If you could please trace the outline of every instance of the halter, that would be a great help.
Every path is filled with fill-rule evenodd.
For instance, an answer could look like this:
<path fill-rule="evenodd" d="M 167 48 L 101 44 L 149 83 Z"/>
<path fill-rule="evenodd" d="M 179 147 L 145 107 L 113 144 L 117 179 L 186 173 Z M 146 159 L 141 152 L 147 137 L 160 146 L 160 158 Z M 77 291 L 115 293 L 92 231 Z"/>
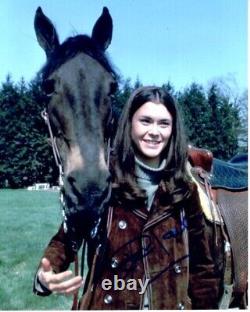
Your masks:
<path fill-rule="evenodd" d="M 48 128 L 51 143 L 54 157 L 56 164 L 59 169 L 59 177 L 60 195 L 60 199 L 62 206 L 62 213 L 64 221 L 63 225 L 65 233 L 69 232 L 68 231 L 66 209 L 66 205 L 62 191 L 64 184 L 63 180 L 64 176 L 63 166 L 61 158 L 54 134 L 53 133 L 48 114 L 45 108 L 41 113 L 41 115 L 45 122 Z M 98 244 L 98 249 L 100 249 L 102 245 L 101 238 L 103 225 L 101 220 L 105 219 L 100 217 L 94 221 L 94 226 L 90 232 L 90 236 L 93 241 L 95 238 Z M 114 119 L 113 118 L 112 105 L 110 111 L 107 121 L 108 128 L 107 151 L 107 162 L 108 170 L 110 167 L 111 140 L 111 136 Z M 78 252 L 78 246 L 77 241 L 71 238 L 70 240 L 72 249 L 75 254 L 74 261 L 75 263 L 74 268 L 76 277 L 79 273 L 79 264 L 77 252 Z M 108 203 L 110 199 L 111 195 L 111 183 L 109 183 L 108 189 L 108 193 L 101 205 L 100 211 L 105 211 L 105 207 Z M 84 269 L 84 261 L 86 249 L 86 240 L 83 240 L 82 256 L 81 267 L 81 274 L 83 277 Z M 78 303 L 78 290 L 74 295 L 73 299 L 72 310 L 76 310 Z"/>
<path fill-rule="evenodd" d="M 63 169 L 62 162 L 59 151 L 57 146 L 55 137 L 53 134 L 52 129 L 47 111 L 44 109 L 41 113 L 41 115 L 45 122 L 48 128 L 50 137 L 50 141 L 52 146 L 53 153 L 56 164 L 59 170 L 59 185 L 60 187 L 63 186 L 63 178 L 64 174 Z"/>
<path fill-rule="evenodd" d="M 64 220 L 63 224 L 65 232 L 68 232 L 67 222 L 66 205 L 62 191 L 64 184 L 63 180 L 64 176 L 63 166 L 61 158 L 54 134 L 53 133 L 51 125 L 47 111 L 45 109 L 40 113 L 45 122 L 48 128 L 54 157 L 57 166 L 59 170 L 59 183 L 61 194 L 60 199 L 62 206 L 62 212 Z M 100 217 L 94 221 L 94 226 L 90 232 L 91 239 L 95 239 L 100 231 L 101 223 L 102 218 Z M 111 139 L 110 135 L 111 133 L 111 129 L 108 129 L 107 150 L 107 165 L 110 169 L 110 163 L 111 143 Z M 108 203 L 111 196 L 111 183 L 108 187 L 108 192 L 100 207 L 100 211 L 104 211 L 105 206 Z M 113 120 L 112 106 L 107 120 L 108 128 L 112 128 Z M 78 249 L 76 241 L 72 241 L 72 250 L 77 253 Z"/>
<path fill-rule="evenodd" d="M 41 115 L 44 120 L 46 125 L 47 125 L 49 132 L 53 153 L 56 164 L 59 170 L 59 186 L 61 187 L 64 185 L 63 180 L 64 174 L 62 162 L 58 147 L 56 141 L 55 136 L 54 136 L 47 111 L 44 109 L 41 113 Z M 110 163 L 111 143 L 111 137 L 113 122 L 114 121 L 113 116 L 112 106 L 109 114 L 107 123 L 108 125 L 108 129 L 107 150 L 107 167 L 110 168 Z"/>

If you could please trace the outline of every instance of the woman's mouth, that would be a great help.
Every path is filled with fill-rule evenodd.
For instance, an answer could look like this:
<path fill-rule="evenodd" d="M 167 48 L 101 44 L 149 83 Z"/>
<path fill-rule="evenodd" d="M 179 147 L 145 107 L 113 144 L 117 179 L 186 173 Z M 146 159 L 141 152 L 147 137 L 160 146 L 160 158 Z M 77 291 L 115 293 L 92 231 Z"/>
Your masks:
<path fill-rule="evenodd" d="M 159 144 L 162 142 L 155 140 L 142 140 L 149 145 L 153 145 L 154 146 Z"/>

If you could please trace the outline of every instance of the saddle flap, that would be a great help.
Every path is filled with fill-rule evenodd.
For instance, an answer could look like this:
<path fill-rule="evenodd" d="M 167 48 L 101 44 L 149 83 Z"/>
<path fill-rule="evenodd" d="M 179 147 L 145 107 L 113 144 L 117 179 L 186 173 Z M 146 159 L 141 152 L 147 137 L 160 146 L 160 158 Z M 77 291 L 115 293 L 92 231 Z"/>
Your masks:
<path fill-rule="evenodd" d="M 217 224 L 223 224 L 223 221 L 216 208 L 215 204 L 212 199 L 207 193 L 206 188 L 205 188 L 203 179 L 200 177 L 200 173 L 202 169 L 198 167 L 192 167 L 190 163 L 188 163 L 187 168 L 188 173 L 192 180 L 197 186 L 197 188 L 201 205 L 202 209 L 203 212 L 207 220 L 211 222 L 215 222 Z"/>

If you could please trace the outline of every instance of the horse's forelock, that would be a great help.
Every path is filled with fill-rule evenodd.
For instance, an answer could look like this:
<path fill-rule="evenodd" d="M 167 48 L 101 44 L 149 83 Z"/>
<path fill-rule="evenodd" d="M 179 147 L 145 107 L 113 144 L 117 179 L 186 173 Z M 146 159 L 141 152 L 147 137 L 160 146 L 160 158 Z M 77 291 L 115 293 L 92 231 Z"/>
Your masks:
<path fill-rule="evenodd" d="M 66 41 L 56 48 L 54 52 L 50 56 L 47 60 L 47 62 L 43 68 L 42 68 L 41 72 L 43 79 L 47 78 L 57 69 L 63 64 L 81 52 L 85 53 L 92 57 L 96 60 L 109 72 L 115 77 L 117 77 L 117 74 L 113 68 L 107 56 L 89 36 L 85 35 L 79 35 L 74 37 L 69 37 Z"/>

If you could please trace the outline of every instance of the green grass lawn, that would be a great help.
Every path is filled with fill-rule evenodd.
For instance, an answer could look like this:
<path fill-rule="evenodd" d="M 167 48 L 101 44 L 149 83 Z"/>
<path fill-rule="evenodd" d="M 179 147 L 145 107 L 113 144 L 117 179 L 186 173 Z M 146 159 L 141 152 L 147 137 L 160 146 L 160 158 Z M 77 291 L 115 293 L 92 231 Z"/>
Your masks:
<path fill-rule="evenodd" d="M 40 297 L 33 294 L 32 289 L 34 276 L 43 251 L 50 239 L 56 232 L 61 221 L 61 216 L 58 193 L 50 191 L 5 190 L 0 190 L 0 310 L 70 310 L 73 297 L 58 296 L 54 295 L 47 297 Z"/>

